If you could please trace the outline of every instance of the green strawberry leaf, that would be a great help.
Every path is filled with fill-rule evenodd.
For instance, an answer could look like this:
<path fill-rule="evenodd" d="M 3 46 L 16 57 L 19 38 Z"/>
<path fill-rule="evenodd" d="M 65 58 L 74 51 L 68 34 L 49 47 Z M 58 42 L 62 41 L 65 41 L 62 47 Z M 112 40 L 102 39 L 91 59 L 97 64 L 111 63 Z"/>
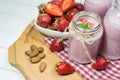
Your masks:
<path fill-rule="evenodd" d="M 80 23 L 76 25 L 81 28 L 87 29 L 89 25 L 88 21 L 87 23 L 81 24 Z"/>
<path fill-rule="evenodd" d="M 52 29 L 49 25 L 48 28 L 47 29 L 53 30 Z"/>

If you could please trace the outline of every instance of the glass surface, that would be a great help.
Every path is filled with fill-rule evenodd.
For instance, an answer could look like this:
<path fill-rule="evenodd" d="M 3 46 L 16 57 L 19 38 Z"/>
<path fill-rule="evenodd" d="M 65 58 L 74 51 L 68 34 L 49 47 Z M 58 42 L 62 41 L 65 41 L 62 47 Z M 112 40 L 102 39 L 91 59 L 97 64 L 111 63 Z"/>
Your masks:
<path fill-rule="evenodd" d="M 102 46 L 101 49 L 102 47 L 101 51 L 102 49 L 102 54 L 112 60 L 120 59 L 120 36 L 119 38 L 120 34 L 120 0 L 115 0 L 113 6 L 110 8 L 105 16 L 104 21 L 104 30 L 105 30 L 103 38 Z"/>
<path fill-rule="evenodd" d="M 74 21 L 74 22 L 72 22 L 70 24 L 69 33 L 70 31 L 71 37 L 69 39 L 69 56 L 74 60 L 77 62 L 85 64 L 83 63 L 89 63 L 91 62 L 90 59 L 91 58 L 94 59 L 96 58 L 98 51 L 99 45 L 101 41 L 101 36 L 102 38 L 103 31 L 101 23 L 101 18 L 99 17 L 100 16 L 92 12 L 88 12 L 85 11 L 78 13 L 74 16 L 73 20 Z M 87 17 L 85 16 L 90 17 L 86 19 L 89 19 L 88 21 L 92 21 L 91 20 L 94 22 L 91 22 L 96 24 L 98 25 L 89 32 L 80 30 L 79 28 L 78 30 L 78 25 L 77 27 L 74 23 L 75 22 L 77 24 L 77 23 L 81 18 L 82 16 L 82 18 L 85 17 L 85 18 Z M 86 51 L 90 53 L 88 55 L 86 52 Z M 86 45 L 87 49 L 85 48 Z M 85 30 L 84 28 L 83 30 Z M 85 43 L 85 46 L 84 45 Z M 90 58 L 89 57 L 90 55 Z"/>

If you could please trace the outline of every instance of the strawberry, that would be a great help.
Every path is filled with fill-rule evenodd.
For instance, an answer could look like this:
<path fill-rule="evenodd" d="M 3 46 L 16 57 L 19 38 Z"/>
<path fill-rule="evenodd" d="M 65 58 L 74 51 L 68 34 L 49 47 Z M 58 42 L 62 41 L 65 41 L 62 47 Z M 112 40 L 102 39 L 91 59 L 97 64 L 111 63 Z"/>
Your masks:
<path fill-rule="evenodd" d="M 46 5 L 45 12 L 52 16 L 62 16 L 63 14 L 62 9 L 61 11 L 61 7 L 60 7 L 56 4 L 52 2 L 50 2 Z"/>
<path fill-rule="evenodd" d="M 72 8 L 74 9 L 69 10 L 66 15 L 65 18 L 69 21 L 71 21 L 76 13 L 79 12 L 76 8 Z"/>
<path fill-rule="evenodd" d="M 58 52 L 63 50 L 64 49 L 64 45 L 62 40 L 55 38 L 52 42 L 50 46 L 50 50 L 53 51 L 58 51 Z"/>
<path fill-rule="evenodd" d="M 62 0 L 62 11 L 64 12 L 68 11 L 71 7 L 73 7 L 75 0 Z"/>
<path fill-rule="evenodd" d="M 40 14 L 43 14 L 46 6 L 47 5 L 43 3 L 41 4 L 37 7 Z"/>
<path fill-rule="evenodd" d="M 42 27 L 47 28 L 48 26 L 49 24 L 50 26 L 51 21 L 51 17 L 47 14 L 40 14 L 37 19 L 38 24 Z"/>
<path fill-rule="evenodd" d="M 84 5 L 81 3 L 75 3 L 74 5 L 76 9 L 78 9 L 80 11 L 84 10 Z"/>
<path fill-rule="evenodd" d="M 84 18 L 81 18 L 80 20 L 82 24 L 84 24 L 88 22 L 88 20 Z"/>
<path fill-rule="evenodd" d="M 63 32 L 69 25 L 69 21 L 68 21 L 63 17 L 58 17 L 60 18 L 56 18 L 55 22 L 57 31 Z"/>
<path fill-rule="evenodd" d="M 52 23 L 51 23 L 50 27 L 52 30 L 56 30 L 56 26 L 54 22 Z"/>
<path fill-rule="evenodd" d="M 94 27 L 94 23 L 89 23 L 90 27 Z"/>
<path fill-rule="evenodd" d="M 97 69 L 95 70 L 100 70 L 105 69 L 108 65 L 109 62 L 108 61 L 104 56 L 100 56 L 96 59 L 95 63 L 92 64 L 92 68 Z"/>
<path fill-rule="evenodd" d="M 62 0 L 52 0 L 51 2 L 58 5 L 60 8 L 62 5 Z"/>
<path fill-rule="evenodd" d="M 74 68 L 64 61 L 59 62 L 56 66 L 56 70 L 58 74 L 63 75 L 71 74 L 75 71 Z"/>

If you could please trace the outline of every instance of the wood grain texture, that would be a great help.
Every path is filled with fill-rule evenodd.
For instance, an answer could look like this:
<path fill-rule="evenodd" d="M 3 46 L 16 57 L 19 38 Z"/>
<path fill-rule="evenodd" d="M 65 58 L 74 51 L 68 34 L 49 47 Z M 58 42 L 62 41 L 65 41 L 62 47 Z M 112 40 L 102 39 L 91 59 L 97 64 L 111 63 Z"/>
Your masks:
<path fill-rule="evenodd" d="M 9 62 L 18 69 L 19 69 L 26 79 L 27 80 L 83 80 L 83 78 L 75 72 L 73 74 L 67 75 L 62 76 L 57 74 L 57 72 L 56 72 L 54 67 L 57 62 L 62 61 L 57 55 L 49 50 L 48 46 L 45 45 L 44 41 L 43 41 L 46 36 L 42 34 L 38 31 L 35 29 L 34 25 L 34 21 L 32 21 L 26 28 L 19 38 L 14 44 L 9 47 Z M 33 44 L 39 47 L 43 47 L 44 49 L 44 53 L 46 54 L 46 58 L 42 59 L 43 60 L 39 62 L 39 63 L 34 64 L 30 63 L 29 58 L 29 57 L 25 55 L 25 51 L 30 49 L 30 46 Z M 40 73 L 39 68 L 39 66 L 40 62 L 46 62 L 47 66 L 46 70 L 42 73 Z"/>

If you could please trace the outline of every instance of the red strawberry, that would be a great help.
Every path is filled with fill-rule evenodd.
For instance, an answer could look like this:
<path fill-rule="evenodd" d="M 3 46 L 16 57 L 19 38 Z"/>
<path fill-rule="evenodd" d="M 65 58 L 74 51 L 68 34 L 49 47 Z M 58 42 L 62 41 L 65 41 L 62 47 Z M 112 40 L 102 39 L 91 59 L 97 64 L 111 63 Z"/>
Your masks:
<path fill-rule="evenodd" d="M 56 67 L 56 69 L 57 73 L 61 75 L 65 75 L 73 73 L 75 71 L 74 68 L 67 63 L 63 61 L 61 62 L 59 62 Z"/>
<path fill-rule="evenodd" d="M 100 56 L 96 59 L 95 63 L 92 64 L 92 68 L 97 69 L 95 70 L 100 70 L 105 69 L 108 65 L 109 62 L 108 61 L 104 56 Z"/>
<path fill-rule="evenodd" d="M 48 26 L 49 24 L 50 26 L 51 21 L 51 17 L 47 14 L 40 14 L 37 19 L 38 24 L 42 27 L 47 28 Z"/>
<path fill-rule="evenodd" d="M 88 22 L 88 20 L 84 18 L 81 18 L 80 20 L 82 24 L 84 24 Z"/>
<path fill-rule="evenodd" d="M 71 7 L 73 7 L 75 0 L 62 0 L 62 11 L 64 12 L 68 11 Z"/>
<path fill-rule="evenodd" d="M 60 18 L 56 18 L 55 23 L 56 25 L 57 23 L 56 28 L 57 30 L 61 32 L 63 32 L 69 25 L 69 21 L 68 21 L 63 17 L 58 17 Z"/>
<path fill-rule="evenodd" d="M 89 23 L 90 27 L 94 27 L 94 23 Z"/>
<path fill-rule="evenodd" d="M 51 23 L 50 27 L 52 30 L 56 30 L 56 26 L 55 23 Z"/>
<path fill-rule="evenodd" d="M 57 4 L 50 2 L 49 2 L 46 7 L 45 10 L 45 12 L 53 16 L 62 16 L 63 14 L 62 9 L 61 11 L 61 6 L 60 8 Z"/>
<path fill-rule="evenodd" d="M 58 5 L 60 8 L 62 5 L 62 0 L 52 0 L 51 2 Z"/>
<path fill-rule="evenodd" d="M 79 12 L 76 8 L 72 8 L 74 9 L 69 10 L 66 15 L 65 18 L 69 21 L 71 21 L 76 13 Z"/>
<path fill-rule="evenodd" d="M 50 50 L 53 51 L 58 51 L 58 52 L 63 50 L 64 48 L 64 46 L 63 41 L 62 41 L 58 39 L 54 39 L 51 44 L 50 46 Z"/>
<path fill-rule="evenodd" d="M 84 10 L 84 5 L 81 3 L 75 3 L 74 5 L 76 9 L 78 9 L 80 11 Z"/>

